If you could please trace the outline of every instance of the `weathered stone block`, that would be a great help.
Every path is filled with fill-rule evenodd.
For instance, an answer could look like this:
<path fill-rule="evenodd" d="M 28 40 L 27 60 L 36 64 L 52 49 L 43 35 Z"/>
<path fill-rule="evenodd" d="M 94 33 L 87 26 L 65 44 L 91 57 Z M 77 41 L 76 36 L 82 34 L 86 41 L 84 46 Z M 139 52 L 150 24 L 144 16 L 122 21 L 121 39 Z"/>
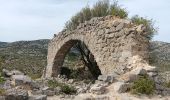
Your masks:
<path fill-rule="evenodd" d="M 114 74 L 110 75 L 99 75 L 98 80 L 101 81 L 111 83 L 113 83 L 114 79 L 115 79 L 116 75 L 112 75 Z"/>
<path fill-rule="evenodd" d="M 114 90 L 119 93 L 123 93 L 127 91 L 130 87 L 130 84 L 122 82 L 117 82 L 115 83 L 114 84 Z"/>
<path fill-rule="evenodd" d="M 28 100 L 28 92 L 26 90 L 16 89 L 10 89 L 9 91 L 8 89 L 5 97 L 5 100 Z"/>
<path fill-rule="evenodd" d="M 12 78 L 11 78 L 15 86 L 21 85 L 24 84 L 30 84 L 32 80 L 31 79 L 30 77 L 23 75 L 12 75 Z"/>
<path fill-rule="evenodd" d="M 105 93 L 106 89 L 103 85 L 99 84 L 95 84 L 91 87 L 90 92 L 92 93 L 100 95 L 101 94 Z"/>
<path fill-rule="evenodd" d="M 116 31 L 120 31 L 122 28 L 123 30 L 123 28 L 125 24 L 122 22 L 116 27 Z"/>

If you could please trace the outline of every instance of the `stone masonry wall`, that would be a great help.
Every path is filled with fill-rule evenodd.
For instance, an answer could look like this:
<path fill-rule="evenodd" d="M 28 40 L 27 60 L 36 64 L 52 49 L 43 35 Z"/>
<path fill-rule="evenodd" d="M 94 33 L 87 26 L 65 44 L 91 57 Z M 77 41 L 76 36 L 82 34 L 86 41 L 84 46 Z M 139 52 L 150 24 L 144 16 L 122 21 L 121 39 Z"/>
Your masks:
<path fill-rule="evenodd" d="M 121 19 L 111 16 L 107 16 L 105 17 L 99 17 L 91 19 L 91 20 L 81 24 L 75 30 L 69 31 L 64 30 L 56 35 L 54 37 L 49 44 L 48 50 L 47 65 L 45 73 L 45 77 L 49 77 L 56 76 L 60 73 L 60 67 L 62 66 L 64 59 L 65 55 L 67 54 L 69 50 L 77 41 L 81 41 L 85 43 L 88 48 L 93 55 L 103 75 L 104 74 L 110 74 L 114 72 L 118 73 L 119 74 L 123 74 L 127 71 L 131 70 L 134 67 L 138 67 L 133 64 L 138 62 L 133 62 L 134 57 L 139 57 L 140 59 L 146 63 L 148 60 L 148 50 L 149 40 L 144 36 L 147 34 L 145 26 L 141 25 L 138 26 L 134 24 L 129 20 L 125 19 Z"/>

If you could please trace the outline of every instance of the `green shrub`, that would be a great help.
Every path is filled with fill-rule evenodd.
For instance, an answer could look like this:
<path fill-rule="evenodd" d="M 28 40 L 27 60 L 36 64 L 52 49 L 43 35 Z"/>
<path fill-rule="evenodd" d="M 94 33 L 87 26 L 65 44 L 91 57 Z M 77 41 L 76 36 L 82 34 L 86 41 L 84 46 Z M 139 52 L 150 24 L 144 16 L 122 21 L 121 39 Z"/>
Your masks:
<path fill-rule="evenodd" d="M 65 93 L 66 94 L 75 94 L 77 92 L 75 88 L 72 86 L 68 86 L 70 85 L 63 84 L 61 87 L 61 92 Z"/>
<path fill-rule="evenodd" d="M 165 86 L 168 88 L 170 88 L 170 81 L 166 83 L 165 82 Z"/>
<path fill-rule="evenodd" d="M 5 81 L 5 79 L 1 77 L 0 78 L 0 84 L 4 83 Z"/>
<path fill-rule="evenodd" d="M 77 92 L 75 88 L 72 86 L 70 86 L 64 83 L 60 83 L 54 80 L 49 80 L 48 82 L 48 86 L 52 88 L 59 87 L 61 87 L 61 92 L 67 94 L 75 94 Z"/>
<path fill-rule="evenodd" d="M 146 18 L 140 17 L 137 15 L 136 15 L 131 18 L 132 22 L 138 25 L 142 24 L 147 27 L 146 28 L 146 29 L 148 33 L 147 35 L 146 33 L 146 37 L 151 40 L 153 36 L 157 33 L 157 29 L 154 25 L 154 21 L 152 19 L 148 19 Z"/>
<path fill-rule="evenodd" d="M 62 85 L 62 83 L 60 83 L 54 80 L 49 80 L 48 82 L 48 86 L 52 88 L 59 87 L 57 86 L 61 87 Z"/>
<path fill-rule="evenodd" d="M 30 79 L 34 79 L 33 80 L 41 78 L 42 74 L 40 73 L 36 73 L 38 74 L 30 74 L 28 75 L 32 78 Z"/>
<path fill-rule="evenodd" d="M 0 88 L 0 96 L 2 96 L 6 94 L 6 91 L 4 89 Z"/>
<path fill-rule="evenodd" d="M 107 16 L 109 13 L 109 7 L 110 5 L 108 0 L 102 0 L 104 1 L 100 1 L 95 4 L 91 10 L 92 16 L 93 17 L 98 17 Z"/>
<path fill-rule="evenodd" d="M 1 76 L 1 72 L 0 75 L 0 84 L 4 83 L 5 81 L 5 79 Z"/>
<path fill-rule="evenodd" d="M 128 17 L 128 13 L 124 7 L 123 9 L 120 5 L 119 6 L 117 1 L 113 1 L 115 2 L 112 4 L 108 1 L 110 0 L 101 0 L 99 1 L 91 8 L 88 6 L 84 8 L 74 16 L 65 24 L 65 28 L 68 30 L 72 30 L 76 29 L 79 24 L 89 20 L 94 17 L 101 17 L 105 16 L 110 15 L 116 16 L 120 18 L 126 18 Z M 157 34 L 157 29 L 158 28 L 154 27 L 154 21 L 151 19 L 149 19 L 137 16 L 138 15 L 136 15 L 131 18 L 132 22 L 138 25 L 142 24 L 146 26 L 148 34 L 146 34 L 146 37 L 151 40 L 153 36 L 154 36 L 156 32 Z"/>
<path fill-rule="evenodd" d="M 110 4 L 109 0 L 101 0 L 98 2 L 91 8 L 88 6 L 87 6 L 84 8 L 74 16 L 65 24 L 65 28 L 68 30 L 72 30 L 76 29 L 76 28 L 79 24 L 89 20 L 94 17 L 101 17 L 105 16 L 110 15 L 116 16 L 122 18 L 126 18 L 128 15 L 127 11 L 125 10 L 127 9 L 122 8 L 119 6 L 117 1 L 113 1 L 115 2 L 112 4 Z"/>
<path fill-rule="evenodd" d="M 126 18 L 128 15 L 128 13 L 125 8 L 121 8 L 116 1 L 115 3 L 114 1 L 114 4 L 110 6 L 110 12 L 109 10 L 110 15 L 117 16 L 121 18 Z"/>
<path fill-rule="evenodd" d="M 155 89 L 155 85 L 153 81 L 148 78 L 148 76 L 141 76 L 139 79 L 134 82 L 131 89 L 130 88 L 131 93 L 136 94 L 145 94 L 150 95 L 148 94 L 153 94 L 153 93 Z"/>

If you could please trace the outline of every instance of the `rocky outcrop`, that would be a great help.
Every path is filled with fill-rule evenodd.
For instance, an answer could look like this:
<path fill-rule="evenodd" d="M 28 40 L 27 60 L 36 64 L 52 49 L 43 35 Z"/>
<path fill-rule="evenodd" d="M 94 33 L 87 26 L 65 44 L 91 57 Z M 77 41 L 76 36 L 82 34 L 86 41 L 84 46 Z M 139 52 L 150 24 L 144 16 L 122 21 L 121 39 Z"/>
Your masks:
<path fill-rule="evenodd" d="M 5 97 L 5 100 L 28 100 L 28 92 L 24 90 L 20 89 L 9 89 L 9 91 L 8 89 Z"/>

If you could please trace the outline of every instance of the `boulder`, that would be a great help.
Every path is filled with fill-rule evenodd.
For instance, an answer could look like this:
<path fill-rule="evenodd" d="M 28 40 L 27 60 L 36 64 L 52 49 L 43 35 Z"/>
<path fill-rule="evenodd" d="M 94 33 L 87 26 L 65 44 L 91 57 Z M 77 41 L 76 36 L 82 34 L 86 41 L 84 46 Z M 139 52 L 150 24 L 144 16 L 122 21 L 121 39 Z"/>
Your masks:
<path fill-rule="evenodd" d="M 54 90 L 54 89 L 48 87 L 44 87 L 42 90 L 42 93 L 45 95 L 50 96 L 54 96 L 56 94 Z"/>
<path fill-rule="evenodd" d="M 147 73 L 147 71 L 142 67 L 137 67 L 131 71 L 130 72 L 131 74 L 140 75 L 146 75 Z"/>
<path fill-rule="evenodd" d="M 54 88 L 54 90 L 57 96 L 58 95 L 59 95 L 61 91 L 61 87 L 58 87 Z"/>
<path fill-rule="evenodd" d="M 12 88 L 14 89 L 10 89 L 6 91 L 6 93 L 5 100 L 28 100 L 28 92 L 26 90 L 18 89 Z"/>
<path fill-rule="evenodd" d="M 3 69 L 2 71 L 5 77 L 11 77 L 13 75 L 23 75 L 25 74 L 17 70 L 14 70 L 10 71 L 6 69 Z"/>
<path fill-rule="evenodd" d="M 43 90 L 43 94 L 49 96 L 54 96 L 55 95 L 55 91 L 49 90 Z"/>
<path fill-rule="evenodd" d="M 10 80 L 6 80 L 4 84 L 3 85 L 3 89 L 11 89 L 11 84 Z"/>
<path fill-rule="evenodd" d="M 31 93 L 34 95 L 38 95 L 42 94 L 42 90 L 40 90 L 34 89 L 34 91 L 33 89 Z"/>
<path fill-rule="evenodd" d="M 162 91 L 162 94 L 165 96 L 170 96 L 170 90 L 168 91 L 169 90 L 166 90 Z"/>
<path fill-rule="evenodd" d="M 120 23 L 119 21 L 115 20 L 112 22 L 114 27 L 118 26 Z"/>
<path fill-rule="evenodd" d="M 148 72 L 157 72 L 158 71 L 156 67 L 154 66 L 149 66 L 149 65 L 143 68 Z"/>
<path fill-rule="evenodd" d="M 127 91 L 130 87 L 130 84 L 122 82 L 117 82 L 115 83 L 114 84 L 114 90 L 119 93 L 123 93 Z"/>
<path fill-rule="evenodd" d="M 13 84 L 16 86 L 24 84 L 30 84 L 32 80 L 31 79 L 30 77 L 23 75 L 12 75 L 11 79 L 12 79 Z"/>
<path fill-rule="evenodd" d="M 148 72 L 144 69 L 142 68 L 144 67 L 136 67 L 135 69 L 131 70 L 131 71 L 124 74 L 120 77 L 120 81 L 121 80 L 125 82 L 133 82 L 139 78 L 139 75 L 146 75 L 147 73 Z"/>
<path fill-rule="evenodd" d="M 128 73 L 122 75 L 119 80 L 127 83 L 128 82 L 133 82 L 139 78 L 139 76 L 134 74 L 132 74 L 128 72 Z"/>
<path fill-rule="evenodd" d="M 74 81 L 74 79 L 69 79 L 68 82 L 70 84 L 72 84 Z"/>
<path fill-rule="evenodd" d="M 115 75 L 99 75 L 98 80 L 101 81 L 110 83 L 114 83 L 113 82 L 115 78 Z"/>
<path fill-rule="evenodd" d="M 9 71 L 10 70 L 3 69 L 2 72 L 5 77 L 10 77 L 14 74 Z"/>
<path fill-rule="evenodd" d="M 116 31 L 117 31 L 121 30 L 124 26 L 125 25 L 124 22 L 122 22 L 116 27 Z"/>
<path fill-rule="evenodd" d="M 12 70 L 11 73 L 14 75 L 23 75 L 25 74 L 20 71 L 16 70 Z"/>
<path fill-rule="evenodd" d="M 154 77 L 158 75 L 158 73 L 156 72 L 150 72 L 146 73 L 151 77 Z"/>
<path fill-rule="evenodd" d="M 101 84 L 101 85 L 106 87 L 111 83 L 102 81 L 96 80 L 95 79 L 95 84 Z"/>
<path fill-rule="evenodd" d="M 77 91 L 78 94 L 85 93 L 86 93 L 87 89 L 88 88 L 81 88 L 77 89 Z"/>
<path fill-rule="evenodd" d="M 161 91 L 165 90 L 165 87 L 164 86 L 159 84 L 155 84 L 155 86 L 156 90 Z"/>
<path fill-rule="evenodd" d="M 40 89 L 41 88 L 41 84 L 37 82 L 33 81 L 31 81 L 30 85 L 32 89 Z"/>
<path fill-rule="evenodd" d="M 90 92 L 98 95 L 103 94 L 104 94 L 106 90 L 105 86 L 104 86 L 100 84 L 95 84 L 91 87 Z"/>
<path fill-rule="evenodd" d="M 0 100 L 5 100 L 5 96 L 0 96 Z"/>
<path fill-rule="evenodd" d="M 47 96 L 45 95 L 33 95 L 29 97 L 29 100 L 47 100 Z"/>
<path fill-rule="evenodd" d="M 163 84 L 165 81 L 165 79 L 158 75 L 157 76 L 153 78 L 155 83 L 159 84 Z"/>

